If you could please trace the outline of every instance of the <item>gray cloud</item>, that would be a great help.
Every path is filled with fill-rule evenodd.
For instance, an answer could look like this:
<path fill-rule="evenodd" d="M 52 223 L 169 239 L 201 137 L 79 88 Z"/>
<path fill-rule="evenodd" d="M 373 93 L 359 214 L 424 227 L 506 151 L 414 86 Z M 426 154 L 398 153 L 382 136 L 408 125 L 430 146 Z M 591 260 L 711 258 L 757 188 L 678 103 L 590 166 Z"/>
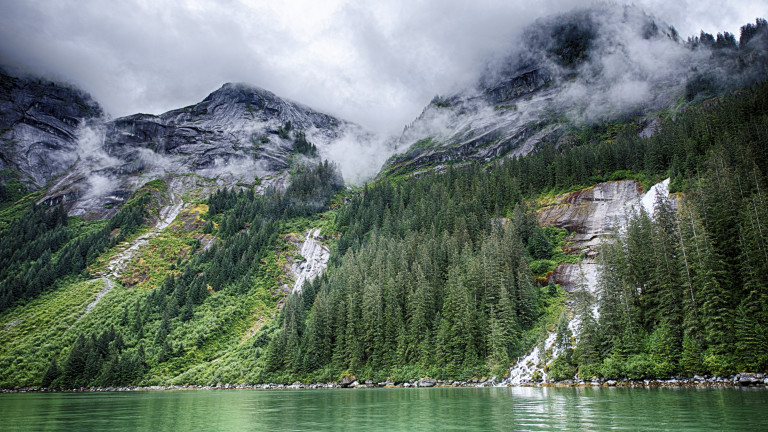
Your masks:
<path fill-rule="evenodd" d="M 402 0 L 389 2 L 338 0 L 323 2 L 300 0 L 277 2 L 253 2 L 232 0 L 213 2 L 191 0 L 174 2 L 75 0 L 0 1 L 0 63 L 71 82 L 91 93 L 115 117 L 139 112 L 158 113 L 197 102 L 225 82 L 238 81 L 251 83 L 380 132 L 395 133 L 416 117 L 434 94 L 446 94 L 475 79 L 485 60 L 513 45 L 523 27 L 534 19 L 585 4 L 577 0 L 512 1 L 492 0 L 460 1 L 430 0 L 415 2 Z M 725 30 L 737 33 L 740 25 L 768 14 L 762 1 L 742 0 L 728 2 L 644 0 L 635 3 L 675 26 L 684 38 L 703 30 L 714 33 Z M 624 94 L 640 97 L 644 89 L 628 80 L 621 85 L 633 90 Z"/>

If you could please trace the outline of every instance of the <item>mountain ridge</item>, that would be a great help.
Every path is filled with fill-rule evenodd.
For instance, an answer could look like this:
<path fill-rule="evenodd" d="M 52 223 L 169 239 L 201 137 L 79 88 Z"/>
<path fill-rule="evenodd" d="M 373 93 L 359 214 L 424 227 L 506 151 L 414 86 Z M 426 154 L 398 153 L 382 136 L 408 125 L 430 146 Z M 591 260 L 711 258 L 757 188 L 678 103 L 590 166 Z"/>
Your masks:
<path fill-rule="evenodd" d="M 96 104 L 92 109 L 95 114 L 87 118 L 71 117 L 53 119 L 67 127 L 58 137 L 50 125 L 38 123 L 29 125 L 33 133 L 20 136 L 7 127 L 3 134 L 2 160 L 13 160 L 13 154 L 26 152 L 46 142 L 39 134 L 53 133 L 59 145 L 61 157 L 52 159 L 59 162 L 49 169 L 42 162 L 35 165 L 16 163 L 12 167 L 32 190 L 39 189 L 49 183 L 43 200 L 51 205 L 65 204 L 70 215 L 101 219 L 112 216 L 129 195 L 147 181 L 170 176 L 192 174 L 205 179 L 213 179 L 218 186 L 259 183 L 264 188 L 271 185 L 285 190 L 288 169 L 299 161 L 302 151 L 309 160 L 322 155 L 333 142 L 352 134 L 364 142 L 372 136 L 357 125 L 316 111 L 304 105 L 285 100 L 262 88 L 240 83 L 227 83 L 196 104 L 157 115 L 140 113 L 110 120 Z M 52 83 L 36 91 L 54 91 L 59 87 Z M 32 171 L 52 171 L 41 180 Z M 3 79 L 8 82 L 23 82 L 4 74 Z M 28 96 L 16 94 L 9 97 L 23 99 Z M 6 115 L 5 123 L 15 122 Z M 10 167 L 9 163 L 4 163 L 0 168 Z"/>
<path fill-rule="evenodd" d="M 476 85 L 444 97 L 436 96 L 415 121 L 407 126 L 397 141 L 397 148 L 405 152 L 391 157 L 385 166 L 385 172 L 422 169 L 426 167 L 470 159 L 488 162 L 496 158 L 525 155 L 544 143 L 567 144 L 578 130 L 593 124 L 625 119 L 637 119 L 640 130 L 650 133 L 660 114 L 667 109 L 672 114 L 687 102 L 713 96 L 760 81 L 768 67 L 768 40 L 764 19 L 743 27 L 741 44 L 737 44 L 734 36 L 727 33 L 715 37 L 707 34 L 682 40 L 675 29 L 636 7 L 615 5 L 599 8 L 585 8 L 541 19 L 527 28 L 522 41 L 506 56 L 489 63 Z"/>
<path fill-rule="evenodd" d="M 64 134 L 79 159 L 29 203 L 10 201 L 2 204 L 21 208 L 0 235 L 0 387 L 27 385 L 60 388 L 91 386 L 293 382 L 405 382 L 422 378 L 464 380 L 529 371 L 513 381 L 665 378 L 677 374 L 722 374 L 768 368 L 766 344 L 768 249 L 760 228 L 766 219 L 766 85 L 764 67 L 765 21 L 759 20 L 745 39 L 756 51 L 734 51 L 735 37 L 700 37 L 681 47 L 673 32 L 631 9 L 627 20 L 640 47 L 658 43 L 700 60 L 708 67 L 665 85 L 679 70 L 672 67 L 642 82 L 619 61 L 628 53 L 600 43 L 601 28 L 619 8 L 603 12 L 578 11 L 564 16 L 587 22 L 583 28 L 553 17 L 538 29 L 546 40 L 532 52 L 552 70 L 514 62 L 488 86 L 434 100 L 403 136 L 408 149 L 374 181 L 358 189 L 346 188 L 333 163 L 318 161 L 337 140 L 368 136 L 354 125 L 282 99 L 263 89 L 227 83 L 198 103 L 157 115 L 137 114 L 103 122 L 79 120 L 77 133 Z M 738 69 L 735 92 L 715 78 Z M 653 103 L 681 102 L 662 116 Z M 651 83 L 659 83 L 662 94 L 641 98 Z M 646 190 L 654 208 L 636 204 Z M 443 135 L 431 135 L 427 126 L 444 126 Z M 596 124 L 577 123 L 593 115 Z M 750 88 L 752 74 L 763 79 Z"/>

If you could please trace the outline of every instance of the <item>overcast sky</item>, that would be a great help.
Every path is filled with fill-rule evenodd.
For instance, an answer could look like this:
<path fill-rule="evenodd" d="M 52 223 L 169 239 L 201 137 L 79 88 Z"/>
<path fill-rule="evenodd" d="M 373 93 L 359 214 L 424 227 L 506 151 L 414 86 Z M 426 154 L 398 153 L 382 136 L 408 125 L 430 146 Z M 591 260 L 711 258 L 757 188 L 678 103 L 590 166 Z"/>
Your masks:
<path fill-rule="evenodd" d="M 157 114 L 198 102 L 226 82 L 247 82 L 323 111 L 358 123 L 377 132 L 396 133 L 416 117 L 435 94 L 444 94 L 474 79 L 487 58 L 509 46 L 525 25 L 533 19 L 591 3 L 571 0 L 269 0 L 171 1 L 149 0 L 0 0 L 0 64 L 72 83 L 91 93 L 114 118 L 138 112 Z M 638 0 L 633 3 L 677 28 L 682 37 L 704 32 L 730 31 L 738 36 L 740 25 L 768 15 L 766 0 Z"/>

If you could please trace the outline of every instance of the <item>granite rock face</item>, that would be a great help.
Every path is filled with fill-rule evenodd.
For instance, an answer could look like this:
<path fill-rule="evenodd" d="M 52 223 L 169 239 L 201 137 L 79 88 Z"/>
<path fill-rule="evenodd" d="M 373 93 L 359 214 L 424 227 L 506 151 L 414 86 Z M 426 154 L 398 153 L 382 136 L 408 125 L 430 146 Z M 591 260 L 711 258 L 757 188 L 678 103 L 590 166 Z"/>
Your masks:
<path fill-rule="evenodd" d="M 2 140 L 0 151 L 0 168 L 15 172 L 31 190 L 47 187 L 43 202 L 53 205 L 63 203 L 71 215 L 94 219 L 110 218 L 134 191 L 146 182 L 160 178 L 180 187 L 175 193 L 182 194 L 191 190 L 203 194 L 218 187 L 249 186 L 261 191 L 270 186 L 283 189 L 287 186 L 289 167 L 318 156 L 299 154 L 296 140 L 305 140 L 315 146 L 320 157 L 335 140 L 370 136 L 358 126 L 283 99 L 266 90 L 242 84 L 226 84 L 197 104 L 158 115 L 137 114 L 112 120 L 106 118 L 101 108 L 83 92 L 51 83 L 44 83 L 2 75 L 0 94 L 0 128 Z M 169 180 L 192 175 L 191 179 L 182 182 Z"/>
<path fill-rule="evenodd" d="M 599 301 L 599 282 L 600 266 L 598 256 L 600 243 L 624 229 L 631 215 L 643 211 L 652 214 L 658 196 L 669 198 L 669 178 L 643 192 L 640 184 L 633 180 L 616 181 L 601 183 L 589 188 L 559 195 L 542 204 L 536 215 L 540 225 L 564 228 L 570 232 L 564 252 L 583 256 L 580 263 L 560 263 L 549 276 L 568 293 L 584 292 Z M 533 382 L 536 376 L 547 381 L 547 364 L 562 353 L 563 347 L 556 346 L 557 331 L 549 331 L 541 347 L 537 346 L 513 365 L 505 382 L 516 385 Z M 568 329 L 578 340 L 580 329 L 581 317 L 574 307 L 573 301 L 568 301 L 566 313 L 569 319 Z M 593 305 L 593 313 L 598 316 L 598 307 Z M 677 201 L 673 198 L 669 201 L 675 207 Z"/>
<path fill-rule="evenodd" d="M 330 250 L 322 241 L 320 234 L 320 228 L 311 229 L 304 233 L 304 240 L 297 243 L 299 252 L 303 259 L 292 264 L 289 272 L 293 277 L 295 282 L 291 292 L 301 292 L 305 282 L 311 282 L 324 271 L 330 258 Z"/>
<path fill-rule="evenodd" d="M 275 172 L 288 168 L 288 156 L 294 149 L 292 136 L 294 131 L 302 131 L 308 134 L 317 145 L 321 146 L 341 136 L 344 127 L 349 124 L 301 105 L 286 101 L 265 90 L 243 84 L 226 84 L 198 104 L 159 115 L 138 114 L 117 119 L 106 126 L 105 149 L 109 155 L 129 160 L 148 150 L 162 156 L 170 156 L 176 158 L 176 170 L 203 171 L 222 164 L 227 165 L 230 160 L 259 160 L 264 171 Z"/>
<path fill-rule="evenodd" d="M 15 172 L 21 182 L 30 190 L 38 190 L 71 167 L 78 159 L 77 143 L 78 139 L 78 131 L 83 125 L 100 121 L 103 115 L 103 110 L 88 94 L 71 87 L 42 80 L 23 79 L 9 76 L 0 72 L 0 170 L 10 170 Z"/>
<path fill-rule="evenodd" d="M 600 243 L 609 237 L 616 234 L 625 226 L 630 215 L 641 210 L 652 215 L 657 195 L 669 196 L 668 179 L 650 188 L 647 192 L 643 193 L 641 185 L 634 180 L 628 180 L 599 183 L 593 187 L 560 195 L 542 207 L 536 214 L 540 226 L 551 226 L 567 229 L 570 233 L 565 253 L 582 254 L 583 260 L 580 264 L 562 263 L 555 269 L 551 277 L 567 291 L 572 292 L 581 289 L 588 289 L 592 294 L 596 293 L 598 270 L 597 256 Z M 672 198 L 671 204 L 676 207 L 676 201 Z"/>
<path fill-rule="evenodd" d="M 613 234 L 625 223 L 629 212 L 633 211 L 640 204 L 642 195 L 640 185 L 634 180 L 601 183 L 590 188 L 561 195 L 536 213 L 540 225 L 564 228 L 571 232 L 567 252 L 581 254 L 584 258 L 580 264 L 562 263 L 555 268 L 551 277 L 569 293 L 582 289 L 595 293 L 597 285 L 598 267 L 596 260 L 599 245 L 602 240 Z"/>
<path fill-rule="evenodd" d="M 619 227 L 626 218 L 626 214 L 641 197 L 642 193 L 640 184 L 633 180 L 600 183 L 589 188 L 557 196 L 538 211 L 537 216 L 540 225 L 564 228 L 573 233 L 571 237 L 571 248 L 573 252 L 582 252 L 588 258 L 593 258 L 597 253 L 596 247 L 602 237 L 606 237 Z"/>

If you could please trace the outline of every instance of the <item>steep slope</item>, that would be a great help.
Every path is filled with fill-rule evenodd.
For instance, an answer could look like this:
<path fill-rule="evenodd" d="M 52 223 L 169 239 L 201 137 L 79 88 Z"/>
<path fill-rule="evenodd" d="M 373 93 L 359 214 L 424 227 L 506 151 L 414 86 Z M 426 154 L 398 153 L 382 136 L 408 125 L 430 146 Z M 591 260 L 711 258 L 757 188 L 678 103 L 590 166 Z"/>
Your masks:
<path fill-rule="evenodd" d="M 570 294 L 572 299 L 564 313 L 568 330 L 577 342 L 580 333 L 581 313 L 573 298 L 584 297 L 599 299 L 599 279 L 602 268 L 598 259 L 600 244 L 625 229 L 629 217 L 643 210 L 652 215 L 657 196 L 669 196 L 669 179 L 652 186 L 645 194 L 637 181 L 629 180 L 601 183 L 589 188 L 560 195 L 545 204 L 535 214 L 541 226 L 553 226 L 566 229 L 571 233 L 568 238 L 568 251 L 573 254 L 579 254 L 584 258 L 578 263 L 560 263 L 549 277 Z M 536 346 L 531 352 L 517 361 L 511 368 L 506 382 L 515 385 L 532 382 L 537 379 L 548 379 L 547 370 L 550 362 L 562 354 L 564 347 L 574 347 L 574 341 L 568 340 L 557 344 L 558 329 L 549 332 L 540 346 Z"/>
<path fill-rule="evenodd" d="M 568 252 L 581 254 L 584 258 L 581 264 L 562 263 L 555 269 L 552 278 L 568 292 L 574 292 L 582 285 L 586 285 L 593 294 L 597 276 L 596 261 L 601 241 L 615 234 L 625 225 L 628 215 L 642 208 L 651 215 L 657 192 L 668 196 L 669 179 L 651 187 L 646 195 L 641 195 L 641 185 L 634 180 L 600 183 L 590 188 L 557 196 L 535 213 L 540 226 L 551 226 L 567 229 L 570 233 L 568 240 Z"/>
<path fill-rule="evenodd" d="M 55 204 L 63 201 L 71 215 L 99 218 L 110 217 L 130 193 L 146 182 L 158 178 L 192 174 L 200 180 L 174 192 L 180 195 L 198 189 L 197 196 L 210 192 L 210 186 L 256 185 L 264 188 L 271 185 L 283 190 L 287 184 L 287 172 L 294 162 L 323 155 L 324 150 L 334 141 L 350 134 L 365 139 L 366 133 L 357 126 L 292 102 L 284 100 L 265 90 L 243 84 L 226 84 L 198 104 L 159 115 L 138 114 L 80 129 L 79 146 L 89 149 L 87 154 L 64 176 L 56 180 L 46 195 L 46 201 Z"/>
<path fill-rule="evenodd" d="M 583 127 L 619 120 L 635 120 L 638 132 L 649 135 L 658 127 L 656 116 L 659 111 L 688 101 L 699 100 L 761 80 L 768 72 L 768 38 L 764 21 L 759 21 L 737 46 L 733 35 L 704 35 L 683 42 L 673 27 L 635 7 L 614 4 L 578 10 L 540 20 L 524 30 L 523 35 L 504 57 L 490 61 L 477 84 L 451 95 L 435 97 L 418 118 L 404 130 L 396 145 L 402 153 L 390 158 L 384 172 L 411 171 L 420 168 L 469 160 L 489 161 L 498 157 L 527 154 L 544 142 L 567 145 Z"/>
<path fill-rule="evenodd" d="M 38 190 L 61 174 L 78 160 L 78 131 L 85 124 L 92 124 L 102 117 L 103 112 L 100 106 L 87 94 L 71 87 L 42 80 L 16 78 L 0 72 L 0 171 L 4 172 L 3 178 L 13 175 L 29 190 Z"/>

